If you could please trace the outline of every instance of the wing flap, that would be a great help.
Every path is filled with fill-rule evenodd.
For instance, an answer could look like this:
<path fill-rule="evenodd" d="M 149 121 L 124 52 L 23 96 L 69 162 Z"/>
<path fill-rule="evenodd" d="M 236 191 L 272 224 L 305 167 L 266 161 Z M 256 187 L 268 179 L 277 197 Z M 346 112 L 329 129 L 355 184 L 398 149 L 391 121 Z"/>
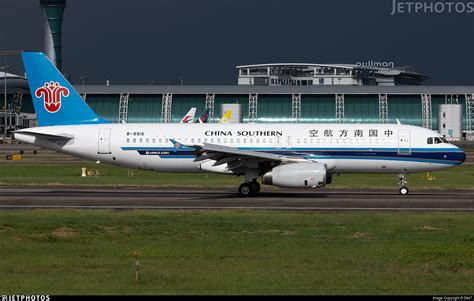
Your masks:
<path fill-rule="evenodd" d="M 243 157 L 257 159 L 262 160 L 275 161 L 280 162 L 285 160 L 285 157 L 269 153 L 260 152 L 244 150 L 237 149 L 237 148 L 220 145 L 206 143 L 200 148 L 208 154 L 213 153 L 219 153 L 224 154 L 224 157 L 233 156 L 242 158 Z"/>

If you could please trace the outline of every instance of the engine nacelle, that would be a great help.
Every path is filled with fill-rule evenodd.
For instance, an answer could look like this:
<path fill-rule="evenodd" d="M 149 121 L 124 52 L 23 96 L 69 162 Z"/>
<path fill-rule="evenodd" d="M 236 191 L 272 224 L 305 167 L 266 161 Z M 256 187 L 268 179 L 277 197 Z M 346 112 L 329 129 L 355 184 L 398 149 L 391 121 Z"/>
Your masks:
<path fill-rule="evenodd" d="M 323 187 L 327 182 L 327 173 L 325 164 L 319 163 L 291 163 L 277 166 L 263 176 L 262 181 L 263 184 L 289 188 L 310 188 Z"/>

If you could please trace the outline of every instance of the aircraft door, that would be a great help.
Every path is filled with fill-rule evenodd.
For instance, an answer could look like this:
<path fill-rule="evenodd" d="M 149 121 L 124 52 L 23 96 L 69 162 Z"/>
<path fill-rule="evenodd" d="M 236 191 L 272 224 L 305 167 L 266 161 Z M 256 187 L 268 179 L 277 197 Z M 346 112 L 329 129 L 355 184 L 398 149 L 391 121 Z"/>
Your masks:
<path fill-rule="evenodd" d="M 404 155 L 408 155 L 411 154 L 411 147 L 410 134 L 410 130 L 406 129 L 400 129 L 398 132 L 398 154 Z"/>
<path fill-rule="evenodd" d="M 110 143 L 111 129 L 107 128 L 104 128 L 99 130 L 98 143 L 98 153 L 101 154 L 109 154 L 111 153 L 110 148 Z"/>
<path fill-rule="evenodd" d="M 276 136 L 275 139 L 275 148 L 277 149 L 281 149 L 282 147 L 282 137 L 280 136 Z"/>
<path fill-rule="evenodd" d="M 292 137 L 290 136 L 286 136 L 285 143 L 285 148 L 287 149 L 291 149 L 292 147 Z"/>

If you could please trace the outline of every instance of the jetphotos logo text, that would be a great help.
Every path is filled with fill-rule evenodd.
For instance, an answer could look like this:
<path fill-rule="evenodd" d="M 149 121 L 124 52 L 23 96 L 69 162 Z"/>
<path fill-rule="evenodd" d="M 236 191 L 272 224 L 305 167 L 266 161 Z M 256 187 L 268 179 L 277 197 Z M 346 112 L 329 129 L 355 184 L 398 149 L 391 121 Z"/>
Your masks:
<path fill-rule="evenodd" d="M 46 82 L 43 87 L 38 88 L 35 92 L 35 96 L 40 99 L 43 97 L 44 104 L 44 108 L 50 113 L 56 113 L 61 107 L 61 97 L 69 97 L 69 89 L 60 85 L 58 82 L 54 82 Z"/>
<path fill-rule="evenodd" d="M 470 14 L 474 13 L 474 2 L 462 1 L 406 1 L 392 0 L 392 6 L 391 15 L 400 14 Z"/>

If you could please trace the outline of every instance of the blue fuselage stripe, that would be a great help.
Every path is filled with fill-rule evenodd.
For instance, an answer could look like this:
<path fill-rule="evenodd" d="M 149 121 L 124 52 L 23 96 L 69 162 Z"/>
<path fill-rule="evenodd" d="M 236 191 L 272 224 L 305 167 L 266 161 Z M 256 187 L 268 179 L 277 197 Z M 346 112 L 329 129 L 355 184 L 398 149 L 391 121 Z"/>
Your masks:
<path fill-rule="evenodd" d="M 303 148 L 282 149 L 270 148 L 253 148 L 247 147 L 238 149 L 265 152 L 285 156 L 303 157 L 307 159 L 343 159 L 366 160 L 391 160 L 415 162 L 443 164 L 458 165 L 465 161 L 466 156 L 464 152 L 457 148 L 430 149 L 426 148 L 412 148 L 411 152 L 399 153 L 398 148 Z M 195 158 L 195 149 L 191 148 L 182 148 L 178 149 L 171 147 L 122 147 L 122 150 L 131 151 L 136 151 L 141 155 L 156 155 L 162 158 L 184 159 Z"/>

